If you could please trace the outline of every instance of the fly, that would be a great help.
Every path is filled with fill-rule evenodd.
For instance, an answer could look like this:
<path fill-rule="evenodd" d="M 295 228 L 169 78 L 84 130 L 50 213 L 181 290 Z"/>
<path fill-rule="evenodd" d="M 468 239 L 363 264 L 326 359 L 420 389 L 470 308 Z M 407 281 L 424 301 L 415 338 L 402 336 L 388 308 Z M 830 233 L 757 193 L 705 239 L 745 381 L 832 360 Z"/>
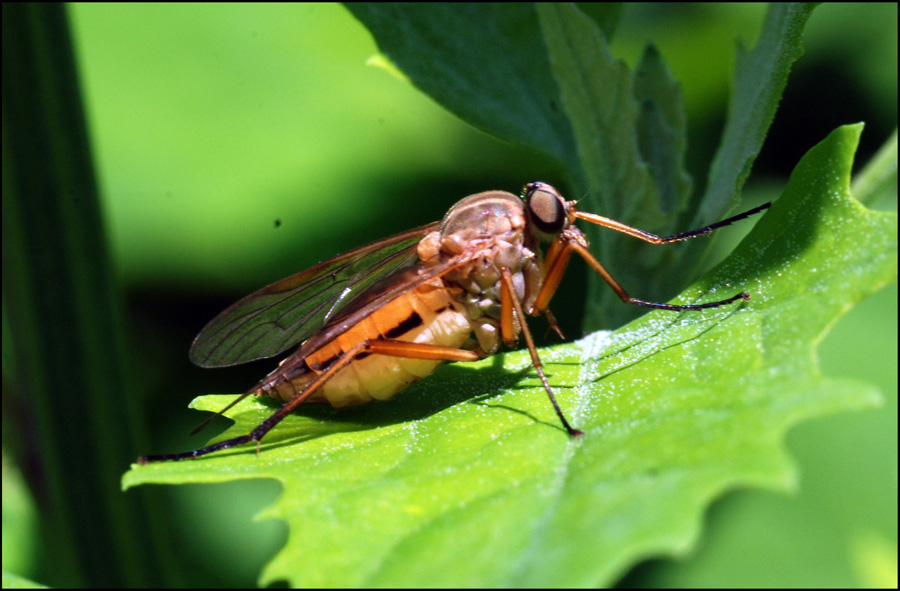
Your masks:
<path fill-rule="evenodd" d="M 255 441 L 258 449 L 262 438 L 301 403 L 329 403 L 337 408 L 389 398 L 447 361 L 474 361 L 496 353 L 502 343 L 513 347 L 523 335 L 537 373 L 562 426 L 573 439 L 584 434 L 571 426 L 562 411 L 546 378 L 525 315 L 546 315 L 552 328 L 559 330 L 548 308 L 573 252 L 579 254 L 627 304 L 672 311 L 701 310 L 749 300 L 747 291 L 712 303 L 680 305 L 650 302 L 631 297 L 590 252 L 587 237 L 573 224 L 578 218 L 656 244 L 666 244 L 701 236 L 767 209 L 769 203 L 697 230 L 661 237 L 595 214 L 577 211 L 575 201 L 566 201 L 554 187 L 540 181 L 526 184 L 521 198 L 503 191 L 490 191 L 468 196 L 454 205 L 442 220 L 360 247 L 259 290 L 226 309 L 203 328 L 191 347 L 190 360 L 202 367 L 224 367 L 271 357 L 299 344 L 299 348 L 266 377 L 223 411 L 249 395 L 267 395 L 285 403 L 250 433 L 185 453 L 141 456 L 138 464 L 193 458 Z M 541 255 L 540 242 L 550 242 L 545 255 Z"/>

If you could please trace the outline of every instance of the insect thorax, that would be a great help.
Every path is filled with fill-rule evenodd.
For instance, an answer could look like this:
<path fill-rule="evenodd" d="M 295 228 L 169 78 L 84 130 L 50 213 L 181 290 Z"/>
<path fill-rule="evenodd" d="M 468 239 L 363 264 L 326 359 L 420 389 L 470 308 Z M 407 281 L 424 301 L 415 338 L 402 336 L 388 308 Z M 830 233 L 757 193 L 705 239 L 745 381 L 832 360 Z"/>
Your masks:
<path fill-rule="evenodd" d="M 526 310 L 530 309 L 540 288 L 541 276 L 537 238 L 528 225 L 522 200 L 514 195 L 499 191 L 491 191 L 470 196 L 457 203 L 446 215 L 439 230 L 428 235 L 419 243 L 418 254 L 425 265 L 443 262 L 459 257 L 470 259 L 467 263 L 443 276 L 444 283 L 451 288 L 455 298 L 463 307 L 471 323 L 481 349 L 489 355 L 499 348 L 499 322 L 501 306 L 501 268 L 508 268 L 512 276 L 516 294 Z"/>

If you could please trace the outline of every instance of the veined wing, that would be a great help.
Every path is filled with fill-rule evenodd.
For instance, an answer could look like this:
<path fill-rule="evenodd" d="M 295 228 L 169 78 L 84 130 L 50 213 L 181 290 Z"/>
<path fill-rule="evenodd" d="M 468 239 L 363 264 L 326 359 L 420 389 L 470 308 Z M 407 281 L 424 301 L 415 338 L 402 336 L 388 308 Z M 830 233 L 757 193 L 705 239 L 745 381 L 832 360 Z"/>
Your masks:
<path fill-rule="evenodd" d="M 464 265 L 480 254 L 478 251 L 470 251 L 430 266 L 416 265 L 400 269 L 393 274 L 384 278 L 381 284 L 374 285 L 365 293 L 358 296 L 362 301 L 357 305 L 346 307 L 342 313 L 332 318 L 325 327 L 303 343 L 298 350 L 280 364 L 279 368 L 271 373 L 246 394 L 252 394 L 273 386 L 283 380 L 285 375 L 291 374 L 298 364 L 302 364 L 308 356 L 357 325 L 392 301 L 428 282 Z"/>
<path fill-rule="evenodd" d="M 266 287 L 245 297 L 221 313 L 206 325 L 195 339 L 190 352 L 190 360 L 201 367 L 222 367 L 244 363 L 276 355 L 317 333 L 332 317 L 378 280 L 399 269 L 417 263 L 416 245 L 421 238 L 440 227 L 438 221 L 352 250 Z"/>
<path fill-rule="evenodd" d="M 342 313 L 333 317 L 323 329 L 304 343 L 293 357 L 302 359 L 342 334 L 390 302 L 435 278 L 440 277 L 468 263 L 481 253 L 476 250 L 470 250 L 426 268 L 416 266 L 398 269 L 393 275 L 384 278 L 382 284 L 372 286 L 368 292 L 359 294 L 359 306 L 346 307 Z"/>

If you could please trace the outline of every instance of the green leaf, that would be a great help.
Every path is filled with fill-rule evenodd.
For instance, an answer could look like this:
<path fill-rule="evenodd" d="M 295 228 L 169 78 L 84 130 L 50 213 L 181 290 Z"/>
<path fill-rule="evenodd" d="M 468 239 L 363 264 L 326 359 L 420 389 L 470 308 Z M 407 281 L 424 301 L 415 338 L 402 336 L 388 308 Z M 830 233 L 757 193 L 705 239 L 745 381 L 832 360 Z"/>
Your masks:
<path fill-rule="evenodd" d="M 897 190 L 897 165 L 898 161 L 897 142 L 897 129 L 879 150 L 877 154 L 867 163 L 865 168 L 854 180 L 852 190 L 855 197 L 862 203 L 871 205 L 874 203 L 896 208 Z"/>
<path fill-rule="evenodd" d="M 760 36 L 752 50 L 748 51 L 739 46 L 727 121 L 721 141 L 711 165 L 704 195 L 680 197 L 693 203 L 686 215 L 670 217 L 668 224 L 658 224 L 659 232 L 676 233 L 712 223 L 730 214 L 740 201 L 740 193 L 763 143 L 783 92 L 792 65 L 802 54 L 801 42 L 804 27 L 815 5 L 807 3 L 774 3 L 769 6 Z M 640 285 L 642 297 L 654 300 L 669 296 L 668 286 L 679 285 L 696 275 L 713 241 L 693 241 L 670 251 L 648 253 L 643 244 L 629 243 L 619 246 L 618 238 L 595 230 L 587 234 L 602 246 L 601 253 L 614 253 L 619 260 L 628 261 L 616 267 L 616 278 L 626 286 Z M 684 149 L 685 139 L 659 125 L 650 136 L 646 125 L 639 125 L 638 130 L 645 158 L 654 169 L 659 208 L 667 212 L 681 212 L 672 206 L 666 183 L 679 180 L 683 157 L 674 148 Z M 593 281 L 588 292 L 590 300 L 599 299 L 604 302 L 587 313 L 584 325 L 588 327 L 604 326 L 604 319 L 628 318 L 627 314 L 616 310 L 616 302 L 599 281 Z M 643 227 L 646 222 L 635 216 L 616 217 L 615 210 L 605 209 L 618 219 Z M 600 170 L 596 161 L 581 162 L 587 171 Z M 674 106 L 666 112 L 666 121 L 678 122 Z M 665 73 L 655 70 L 656 85 L 662 86 Z M 623 192 L 623 198 L 636 199 L 631 192 Z M 635 82 L 638 92 L 643 81 L 638 77 Z M 666 152 L 654 154 L 647 146 Z M 639 209 L 646 210 L 648 206 L 645 200 Z M 572 127 L 579 129 L 577 121 Z"/>
<path fill-rule="evenodd" d="M 781 440 L 787 428 L 808 417 L 876 404 L 879 395 L 865 384 L 821 377 L 814 349 L 830 325 L 853 304 L 897 276 L 897 215 L 867 211 L 849 195 L 849 175 L 861 125 L 839 128 L 801 160 L 781 197 L 728 259 L 676 299 L 680 302 L 709 301 L 747 289 L 753 300 L 739 307 L 680 313 L 655 311 L 611 334 L 597 333 L 577 342 L 540 351 L 565 413 L 586 434 L 575 442 L 564 434 L 522 350 L 476 363 L 452 365 L 387 402 L 341 411 L 312 407 L 289 417 L 264 439 L 259 456 L 251 445 L 191 461 L 135 467 L 122 479 L 126 488 L 145 483 L 219 482 L 242 478 L 274 478 L 283 484 L 284 494 L 261 515 L 288 523 L 288 542 L 262 573 L 262 584 L 284 579 L 294 586 L 467 586 L 542 586 L 609 585 L 633 563 L 653 554 L 685 553 L 696 539 L 707 504 L 724 490 L 745 484 L 786 490 L 796 479 Z M 276 408 L 270 402 L 249 400 L 227 413 L 237 422 L 222 438 L 245 433 Z M 229 398 L 203 396 L 193 407 L 218 411 Z"/>
<path fill-rule="evenodd" d="M 416 86 L 451 112 L 480 129 L 497 137 L 530 147 L 570 166 L 576 162 L 572 132 L 559 107 L 559 97 L 543 45 L 535 33 L 539 28 L 534 5 L 525 3 L 398 4 L 392 3 L 349 3 L 345 6 L 374 33 L 380 49 Z M 486 56 L 503 56 L 502 59 L 486 59 Z"/>
<path fill-rule="evenodd" d="M 707 190 L 697 209 L 693 222 L 697 226 L 712 223 L 723 217 L 738 204 L 741 189 L 761 148 L 782 96 L 792 64 L 802 55 L 802 38 L 804 27 L 816 5 L 815 3 L 771 3 L 768 9 L 760 38 L 753 50 L 748 51 L 739 45 L 728 119 L 722 139 L 710 169 Z"/>
<path fill-rule="evenodd" d="M 649 167 L 643 161 L 639 150 L 636 130 L 641 111 L 633 95 L 631 71 L 623 61 L 614 59 L 600 30 L 594 23 L 571 5 L 554 3 L 537 3 L 537 9 L 551 70 L 560 94 L 562 109 L 574 133 L 579 161 L 571 164 L 569 172 L 577 188 L 584 187 L 595 206 L 602 206 L 603 214 L 618 219 L 626 219 L 638 226 L 658 225 L 662 218 L 658 196 Z"/>
<path fill-rule="evenodd" d="M 637 122 L 638 140 L 642 157 L 647 162 L 654 177 L 659 196 L 660 208 L 671 219 L 684 210 L 691 194 L 692 182 L 684 167 L 684 156 L 686 149 L 686 120 L 681 89 L 656 48 L 651 45 L 645 49 L 634 75 L 634 96 L 640 102 L 641 112 Z M 668 225 L 666 234 L 677 232 L 677 228 Z"/>
<path fill-rule="evenodd" d="M 10 573 L 4 571 L 2 578 L 2 585 L 4 589 L 11 589 L 18 588 L 16 589 L 37 588 L 49 588 L 45 586 L 23 577 Z"/>

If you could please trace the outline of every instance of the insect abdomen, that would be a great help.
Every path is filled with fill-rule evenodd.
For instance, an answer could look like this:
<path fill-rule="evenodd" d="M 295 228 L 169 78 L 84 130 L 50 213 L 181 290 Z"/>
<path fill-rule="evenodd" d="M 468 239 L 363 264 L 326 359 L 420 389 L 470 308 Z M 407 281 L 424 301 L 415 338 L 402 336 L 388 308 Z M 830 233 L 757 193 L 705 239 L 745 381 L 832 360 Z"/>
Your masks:
<path fill-rule="evenodd" d="M 429 283 L 399 297 L 386 305 L 304 359 L 310 371 L 289 381 L 283 381 L 265 390 L 271 397 L 288 401 L 347 351 L 359 343 L 369 339 L 387 339 L 430 344 L 458 348 L 466 342 L 472 330 L 469 320 L 454 301 L 446 288 Z M 376 355 L 361 355 L 329 380 L 305 402 L 327 402 L 336 407 L 341 407 L 388 399 L 417 380 L 433 373 L 441 361 Z"/>

